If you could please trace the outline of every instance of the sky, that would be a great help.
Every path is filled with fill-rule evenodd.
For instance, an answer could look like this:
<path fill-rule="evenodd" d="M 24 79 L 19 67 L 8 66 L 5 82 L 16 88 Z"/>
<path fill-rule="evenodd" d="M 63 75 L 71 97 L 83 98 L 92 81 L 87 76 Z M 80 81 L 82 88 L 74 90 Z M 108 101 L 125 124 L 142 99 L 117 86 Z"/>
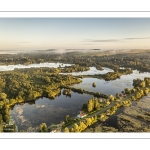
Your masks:
<path fill-rule="evenodd" d="M 87 49 L 115 50 L 126 49 L 150 49 L 150 18 L 0 18 L 0 50 L 8 51 L 9 50 L 29 51 L 34 50 L 42 50 L 55 49 L 59 50 L 70 49 L 80 49 L 78 50 Z"/>

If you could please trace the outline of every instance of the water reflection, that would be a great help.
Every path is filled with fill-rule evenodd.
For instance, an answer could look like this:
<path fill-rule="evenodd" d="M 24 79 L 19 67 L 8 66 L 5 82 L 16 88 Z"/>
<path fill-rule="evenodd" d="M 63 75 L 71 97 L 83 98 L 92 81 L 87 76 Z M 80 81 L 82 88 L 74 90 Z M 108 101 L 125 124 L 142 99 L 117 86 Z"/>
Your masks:
<path fill-rule="evenodd" d="M 133 88 L 132 83 L 133 85 L 133 79 L 139 78 L 143 80 L 145 76 L 146 77 L 150 77 L 150 73 L 139 73 L 139 71 L 135 70 L 134 70 L 132 74 L 126 75 L 122 75 L 120 78 L 120 79 L 113 80 L 109 81 L 101 80 L 103 79 L 91 78 L 83 78 L 81 83 L 73 85 L 72 87 L 78 88 L 82 88 L 82 89 L 94 92 L 98 92 L 110 95 L 113 94 L 111 95 L 116 95 L 116 93 L 121 93 L 125 88 L 129 88 L 131 89 Z M 96 83 L 96 87 L 93 87 L 92 85 L 94 81 Z"/>
<path fill-rule="evenodd" d="M 87 102 L 91 97 L 92 99 L 92 95 L 82 94 L 80 94 L 72 92 L 73 93 L 69 96 L 68 94 L 67 96 L 62 94 L 58 97 L 57 97 L 53 100 L 51 100 L 47 98 L 40 98 L 31 104 L 32 103 L 26 103 L 21 105 L 19 104 L 14 106 L 14 107 L 11 111 L 11 116 L 15 121 L 19 129 L 20 130 L 24 129 L 25 130 L 29 127 L 35 127 L 40 124 L 45 122 L 47 125 L 51 125 L 53 123 L 59 123 L 65 119 L 65 116 L 69 114 L 71 116 L 76 116 L 78 111 L 81 110 L 83 104 Z"/>
<path fill-rule="evenodd" d="M 13 106 L 11 109 L 11 116 L 16 122 L 17 127 L 18 126 L 19 130 L 25 130 L 29 127 L 35 127 L 40 124 L 45 122 L 47 125 L 51 125 L 53 123 L 59 123 L 64 120 L 65 116 L 69 114 L 71 116 L 76 116 L 78 111 L 81 110 L 83 104 L 87 102 L 93 96 L 85 94 L 79 94 L 74 92 L 73 91 L 71 95 L 64 95 L 62 94 L 55 98 L 56 99 L 51 100 L 47 98 L 40 98 L 35 101 L 29 102 L 24 104 L 24 103 L 17 105 Z M 132 74 L 128 75 L 124 75 L 119 78 L 121 79 L 117 79 L 112 81 L 106 81 L 94 78 L 85 78 L 81 80 L 84 82 L 77 84 L 73 85 L 73 87 L 78 88 L 82 88 L 82 89 L 94 92 L 98 92 L 110 95 L 111 94 L 116 95 L 114 94 L 119 93 L 122 91 L 127 87 L 131 89 L 132 87 L 133 79 L 139 78 L 143 80 L 145 76 L 146 77 L 150 77 L 150 73 L 139 73 L 139 71 L 135 70 L 134 70 Z M 108 72 L 113 71 L 113 70 L 106 68 L 102 71 L 97 70 L 95 67 L 90 67 L 89 71 L 74 73 L 70 73 L 74 75 L 99 74 L 103 74 Z M 106 123 L 110 125 L 115 127 L 116 125 L 117 119 L 115 115 L 109 118 Z M 48 63 L 52 65 L 49 66 L 59 67 L 60 63 L 54 64 L 56 63 Z M 116 114 L 123 112 L 123 108 L 117 110 Z M 92 85 L 94 81 L 96 83 L 96 87 L 91 86 Z M 42 64 L 45 64 L 47 68 L 49 64 L 44 63 Z M 9 70 L 10 69 L 14 68 L 9 66 Z M 37 63 L 35 66 L 37 67 Z M 71 64 L 67 64 L 65 65 L 69 65 Z M 2 72 L 1 68 L 0 69 Z"/>

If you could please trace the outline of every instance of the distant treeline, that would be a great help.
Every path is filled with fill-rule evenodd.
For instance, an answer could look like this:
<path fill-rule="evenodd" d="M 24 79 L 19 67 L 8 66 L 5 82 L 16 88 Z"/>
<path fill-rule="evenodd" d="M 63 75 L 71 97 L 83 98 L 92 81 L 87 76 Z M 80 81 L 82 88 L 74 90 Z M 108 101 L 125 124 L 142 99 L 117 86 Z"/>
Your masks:
<path fill-rule="evenodd" d="M 142 52 L 136 53 L 129 53 L 108 55 L 96 52 L 91 54 L 92 53 L 82 53 L 74 52 L 61 54 L 51 53 L 39 53 L 21 54 L 6 54 L 0 55 L 0 64 L 2 65 L 7 64 L 5 65 L 18 64 L 22 64 L 26 65 L 34 63 L 53 62 L 58 62 L 67 63 L 76 64 L 80 66 L 89 67 L 95 66 L 95 67 L 100 70 L 104 69 L 101 67 L 108 67 L 114 70 L 115 71 L 121 67 L 136 69 L 142 72 L 150 72 L 150 52 L 145 52 L 145 53 L 141 51 Z"/>

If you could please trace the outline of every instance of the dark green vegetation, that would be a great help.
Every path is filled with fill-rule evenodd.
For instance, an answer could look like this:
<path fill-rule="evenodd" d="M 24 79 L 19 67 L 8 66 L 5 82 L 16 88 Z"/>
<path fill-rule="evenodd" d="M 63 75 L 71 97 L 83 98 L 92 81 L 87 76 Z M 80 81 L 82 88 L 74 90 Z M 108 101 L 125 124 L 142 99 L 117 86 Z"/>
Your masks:
<path fill-rule="evenodd" d="M 132 74 L 133 71 L 131 69 L 127 68 L 125 69 L 118 69 L 114 71 L 116 72 L 109 72 L 105 74 L 100 74 L 96 75 L 98 74 L 92 75 L 86 75 L 78 76 L 83 78 L 87 77 L 91 77 L 94 78 L 103 79 L 107 81 L 113 80 L 117 80 L 116 79 L 121 77 L 123 75 Z M 95 87 L 96 85 L 96 83 L 92 85 Z"/>
<path fill-rule="evenodd" d="M 30 69 L 16 69 L 13 71 L 1 72 L 0 75 L 0 111 L 2 115 L 0 117 L 0 123 L 4 122 L 9 123 L 9 107 L 17 103 L 21 103 L 23 102 L 35 100 L 40 97 L 46 97 L 54 99 L 56 96 L 60 94 L 60 87 L 64 85 L 67 85 L 75 83 L 79 83 L 82 81 L 78 78 L 74 77 L 71 75 L 65 75 L 57 74 L 58 70 L 53 68 L 34 68 Z"/>
<path fill-rule="evenodd" d="M 76 64 L 72 66 L 62 68 L 62 66 L 56 69 L 52 68 L 46 68 L 16 69 L 13 71 L 0 72 L 0 131 L 10 131 L 14 132 L 16 127 L 14 123 L 10 124 L 9 117 L 9 112 L 10 106 L 14 105 L 17 103 L 23 103 L 27 101 L 35 100 L 40 97 L 47 97 L 53 99 L 60 94 L 61 88 L 65 88 L 63 94 L 70 95 L 72 91 L 83 93 L 91 94 L 95 97 L 87 102 L 89 103 L 84 104 L 82 108 L 88 114 L 86 118 L 74 120 L 74 118 L 68 117 L 63 126 L 64 127 L 63 131 L 68 132 L 80 132 L 85 130 L 89 126 L 90 126 L 99 120 L 104 121 L 110 116 L 114 114 L 119 107 L 124 106 L 130 106 L 132 100 L 136 101 L 142 97 L 148 94 L 150 90 L 149 86 L 150 82 L 149 78 L 145 78 L 143 81 L 139 79 L 134 79 L 133 84 L 134 88 L 132 89 L 126 88 L 121 95 L 117 92 L 116 96 L 110 96 L 97 92 L 92 92 L 81 89 L 72 88 L 67 85 L 69 85 L 81 82 L 79 78 L 71 75 L 67 75 L 59 74 L 60 73 L 80 72 L 89 70 L 89 67 L 93 66 L 102 71 L 103 67 L 107 67 L 114 70 L 114 72 L 109 72 L 105 74 L 92 75 L 80 76 L 78 77 L 90 77 L 102 79 L 109 81 L 110 80 L 114 80 L 121 77 L 121 75 L 132 74 L 132 69 L 136 69 L 142 72 L 150 72 L 150 52 L 149 51 L 145 52 L 135 53 L 132 52 L 120 54 L 110 54 L 98 52 L 92 53 L 68 53 L 62 54 L 48 53 L 44 54 L 38 53 L 28 54 L 6 55 L 0 55 L 0 65 L 22 64 L 26 65 L 34 63 L 53 62 Z M 47 126 L 44 123 L 40 125 L 39 130 L 41 132 L 45 132 L 49 131 Z M 138 114 L 137 117 L 144 120 L 149 121 L 149 118 Z M 98 99 L 99 97 L 105 98 L 105 100 Z M 93 87 L 95 87 L 97 83 L 93 83 Z M 145 116 L 149 114 L 148 112 L 145 112 Z M 120 67 L 125 67 L 125 69 L 120 69 Z M 127 120 L 127 117 L 121 117 Z M 126 97 L 121 96 L 126 94 Z"/>
<path fill-rule="evenodd" d="M 97 92 L 93 92 L 87 91 L 83 89 L 80 88 L 80 89 L 68 86 L 62 85 L 61 88 L 69 89 L 68 90 L 69 92 L 71 90 L 78 93 L 82 93 L 80 94 L 84 93 L 92 95 L 96 97 L 98 97 L 107 98 L 108 96 L 108 95 Z M 66 90 L 63 92 L 66 93 L 64 92 L 69 93 L 65 91 L 68 91 Z M 68 94 L 66 94 L 66 95 L 67 95 Z"/>
<path fill-rule="evenodd" d="M 60 71 L 63 73 L 78 72 L 87 71 L 91 68 L 87 67 L 84 66 L 83 68 L 83 66 L 75 65 L 74 65 L 72 66 L 67 66 L 63 69 Z"/>
<path fill-rule="evenodd" d="M 20 54 L 6 54 L 0 55 L 0 63 L 1 65 L 8 64 L 6 65 L 15 64 L 25 64 L 25 65 L 34 63 L 53 62 L 59 62 L 63 63 L 76 64 L 80 66 L 89 67 L 95 66 L 98 69 L 102 70 L 102 67 L 107 67 L 114 70 L 115 71 L 121 67 L 136 69 L 142 72 L 150 72 L 150 51 L 141 51 L 136 50 L 132 51 L 126 52 L 123 53 L 119 52 L 116 54 L 112 52 L 113 53 L 105 52 L 100 52 L 86 53 L 70 52 L 62 54 L 50 53 L 42 53 Z"/>
<path fill-rule="evenodd" d="M 34 68 L 30 69 L 16 69 L 13 71 L 2 72 L 0 78 L 0 92 L 2 93 L 0 98 L 2 97 L 3 99 L 7 97 L 8 99 L 12 100 L 12 104 L 14 99 L 18 101 L 18 102 L 22 102 L 27 101 L 34 100 L 39 97 L 43 96 L 51 98 L 55 98 L 60 92 L 60 87 L 63 85 L 67 85 L 81 82 L 81 80 L 71 75 L 65 75 L 59 74 L 57 73 L 57 69 L 51 68 Z"/>

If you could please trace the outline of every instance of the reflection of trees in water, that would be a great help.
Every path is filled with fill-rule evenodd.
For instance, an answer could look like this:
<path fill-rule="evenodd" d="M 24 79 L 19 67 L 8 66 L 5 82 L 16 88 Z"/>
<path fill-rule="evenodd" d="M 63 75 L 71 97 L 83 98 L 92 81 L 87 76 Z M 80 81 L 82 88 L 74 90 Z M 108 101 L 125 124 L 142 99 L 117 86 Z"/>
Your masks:
<path fill-rule="evenodd" d="M 36 104 L 35 103 L 35 101 L 28 101 L 30 102 L 25 102 L 28 103 L 30 105 Z"/>
<path fill-rule="evenodd" d="M 69 95 L 66 95 L 66 97 L 70 97 L 71 99 L 71 94 L 67 94 Z"/>

